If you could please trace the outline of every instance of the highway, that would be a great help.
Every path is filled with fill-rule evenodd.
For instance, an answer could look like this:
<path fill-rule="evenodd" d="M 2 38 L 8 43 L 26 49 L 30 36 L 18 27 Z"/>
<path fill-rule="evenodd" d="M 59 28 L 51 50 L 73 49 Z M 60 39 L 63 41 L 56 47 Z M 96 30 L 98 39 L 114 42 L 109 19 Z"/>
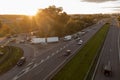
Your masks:
<path fill-rule="evenodd" d="M 119 76 L 120 72 L 120 55 L 119 57 L 120 53 L 119 51 L 120 49 L 120 42 L 119 44 L 120 40 L 120 27 L 118 27 L 117 23 L 118 25 L 118 23 L 116 19 L 113 19 L 111 22 L 110 28 L 104 44 L 102 50 L 100 54 L 100 56 L 97 67 L 96 68 L 95 74 L 93 75 L 93 79 L 91 80 L 120 80 L 120 74 Z M 104 75 L 103 70 L 103 65 L 105 65 L 109 62 L 107 61 L 110 61 L 112 69 L 112 75 L 107 77 L 107 76 Z"/>
<path fill-rule="evenodd" d="M 28 66 L 14 77 L 12 80 L 46 80 L 50 78 L 48 77 L 52 75 L 50 74 L 54 74 L 54 70 L 57 70 L 55 69 L 61 65 L 59 64 L 62 64 L 65 60 L 66 62 L 68 58 L 66 58 L 70 56 L 63 56 L 63 55 L 66 51 L 68 49 L 72 50 L 72 54 L 70 55 L 74 55 L 77 50 L 82 46 L 78 45 L 77 44 L 76 40 L 72 40 L 72 41 L 60 43 L 62 44 L 58 47 L 58 46 L 55 48 L 43 54 L 40 54 L 42 55 L 36 57 L 35 61 L 33 62 L 34 63 Z M 99 29 L 100 29 L 105 22 L 104 22 L 101 24 L 94 25 L 97 26 L 90 29 L 86 29 L 87 31 L 87 33 L 83 36 L 80 38 L 84 41 L 84 45 Z"/>
<path fill-rule="evenodd" d="M 53 74 L 57 67 L 59 67 L 62 63 L 67 61 L 68 58 L 69 60 L 69 56 L 63 56 L 63 53 L 64 55 L 67 49 L 68 49 L 72 50 L 72 54 L 70 55 L 74 55 L 76 51 L 84 45 L 98 30 L 104 25 L 106 21 L 102 21 L 102 22 L 96 24 L 89 28 L 84 29 L 85 33 L 86 31 L 85 35 L 81 36 L 82 41 L 83 39 L 83 44 L 81 46 L 76 44 L 79 43 L 75 40 L 74 39 L 70 41 L 65 42 L 61 41 L 58 43 L 51 44 L 47 44 L 47 45 L 43 47 L 39 46 L 38 47 L 35 45 L 32 46 L 28 44 L 22 44 L 20 45 L 14 44 L 15 47 L 15 45 L 20 47 L 23 48 L 24 52 L 26 57 L 28 57 L 30 53 L 32 55 L 33 53 L 33 56 L 29 56 L 33 58 L 31 58 L 27 60 L 27 64 L 21 67 L 20 68 L 16 66 L 5 74 L 1 76 L 0 75 L 0 80 L 44 80 L 48 79 L 51 74 Z"/>
<path fill-rule="evenodd" d="M 1 75 L 0 76 L 0 80 L 10 80 L 8 79 L 14 77 L 14 75 L 15 75 L 23 69 L 25 69 L 23 68 L 27 65 L 23 65 L 23 66 L 19 68 L 19 67 L 16 66 L 14 67 L 5 74 Z M 24 52 L 24 56 L 27 57 L 27 61 L 26 64 L 28 64 L 33 58 L 33 51 L 34 53 L 33 49 L 28 46 L 24 45 L 20 45 L 12 44 L 13 45 L 10 44 L 8 45 L 15 46 L 22 48 Z"/>

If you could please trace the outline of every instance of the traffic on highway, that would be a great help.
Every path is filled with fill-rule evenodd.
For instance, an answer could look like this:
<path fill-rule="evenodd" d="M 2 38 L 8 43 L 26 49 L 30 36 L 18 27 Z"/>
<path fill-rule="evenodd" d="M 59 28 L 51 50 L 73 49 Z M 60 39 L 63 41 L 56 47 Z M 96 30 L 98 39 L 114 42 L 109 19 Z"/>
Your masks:
<path fill-rule="evenodd" d="M 8 37 L 2 40 L 0 43 L 2 46 L 0 47 L 3 47 L 7 45 L 12 46 L 20 47 L 24 51 L 24 55 L 20 58 L 15 67 L 14 67 L 6 73 L 0 76 L 0 80 L 51 80 L 56 74 L 56 73 L 60 71 L 64 65 L 70 61 L 76 54 L 88 41 L 95 33 L 99 31 L 104 24 L 108 22 L 109 19 L 105 19 L 101 20 L 95 24 L 87 28 L 83 29 L 83 30 L 72 35 L 67 35 L 63 37 L 59 38 L 58 37 L 38 38 L 34 36 L 31 36 L 25 33 L 17 35 L 14 35 L 10 37 Z M 119 48 L 119 36 L 120 38 L 119 31 L 119 26 L 117 25 L 118 21 L 116 18 L 113 18 L 110 23 L 110 28 L 102 48 L 100 52 L 100 56 L 99 57 L 95 68 L 93 74 L 91 78 L 93 80 L 119 80 L 120 65 L 119 64 L 120 59 Z M 1 55 L 4 53 L 0 53 Z"/>
<path fill-rule="evenodd" d="M 119 39 L 120 37 L 119 32 L 120 30 L 118 24 L 117 26 L 118 21 L 117 19 L 113 19 L 111 22 L 110 28 L 107 36 L 105 41 L 101 52 L 100 55 L 97 66 L 96 67 L 92 80 L 99 80 L 97 79 L 102 80 L 119 80 L 120 78 L 119 74 L 120 72 L 120 64 L 119 66 L 120 59 L 119 61 L 120 57 L 119 54 L 120 56 L 119 48 L 120 50 L 119 46 L 120 45 L 119 43 Z"/>
<path fill-rule="evenodd" d="M 44 40 L 41 45 L 39 42 L 37 45 L 35 41 L 35 44 L 31 44 L 31 41 L 25 40 L 26 34 L 21 34 L 23 35 L 19 37 L 19 35 L 16 37 L 7 38 L 8 44 L 9 45 L 21 47 L 24 51 L 24 55 L 19 61 L 16 66 L 9 71 L 5 74 L 1 76 L 0 75 L 0 79 L 5 80 L 39 80 L 47 80 L 52 78 L 56 73 L 60 69 L 75 55 L 77 51 L 81 49 L 84 45 L 99 29 L 105 24 L 107 20 L 102 20 L 100 21 L 94 25 L 85 29 L 80 32 L 76 33 L 77 36 L 75 36 L 69 35 L 62 38 L 58 41 L 58 38 L 56 43 L 56 41 L 51 43 L 45 43 L 43 44 Z M 22 42 L 20 42 L 16 41 L 19 40 Z M 21 41 L 22 39 L 23 41 Z"/>

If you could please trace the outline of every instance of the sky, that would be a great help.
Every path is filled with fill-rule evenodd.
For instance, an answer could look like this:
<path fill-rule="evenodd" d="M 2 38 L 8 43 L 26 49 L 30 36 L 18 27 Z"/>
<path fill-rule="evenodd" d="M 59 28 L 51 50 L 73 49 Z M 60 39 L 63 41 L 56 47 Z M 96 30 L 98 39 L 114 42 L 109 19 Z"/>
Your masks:
<path fill-rule="evenodd" d="M 37 10 L 42 8 L 43 9 L 51 5 L 55 5 L 57 7 L 63 7 L 63 11 L 67 12 L 69 14 L 89 14 L 104 13 L 120 13 L 120 0 L 0 0 L 0 14 L 19 14 L 32 15 L 36 14 Z"/>

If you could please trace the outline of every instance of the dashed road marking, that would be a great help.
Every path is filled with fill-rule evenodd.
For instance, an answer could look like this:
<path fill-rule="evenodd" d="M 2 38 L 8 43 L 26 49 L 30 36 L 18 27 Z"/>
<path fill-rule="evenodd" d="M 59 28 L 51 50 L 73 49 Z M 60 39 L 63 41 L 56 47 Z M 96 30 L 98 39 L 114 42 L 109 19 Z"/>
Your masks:
<path fill-rule="evenodd" d="M 61 51 L 63 48 L 60 48 Z"/>
<path fill-rule="evenodd" d="M 39 62 L 42 63 L 44 62 L 44 59 L 43 59 Z"/>
<path fill-rule="evenodd" d="M 39 64 L 34 64 L 33 68 L 37 67 L 38 65 Z"/>
<path fill-rule="evenodd" d="M 46 60 L 50 58 L 50 56 L 47 56 Z"/>
<path fill-rule="evenodd" d="M 41 64 L 46 60 L 42 59 L 37 65 L 36 63 L 37 66 Z"/>
<path fill-rule="evenodd" d="M 27 67 L 33 64 L 33 62 L 32 62 L 28 64 Z"/>
<path fill-rule="evenodd" d="M 58 50 L 55 52 L 58 53 L 60 51 Z"/>
<path fill-rule="evenodd" d="M 52 56 L 56 54 L 54 53 L 52 53 Z"/>
<path fill-rule="evenodd" d="M 30 68 L 28 67 L 25 69 L 24 69 L 13 78 L 12 80 L 16 80 L 20 77 L 22 76 L 30 70 Z"/>

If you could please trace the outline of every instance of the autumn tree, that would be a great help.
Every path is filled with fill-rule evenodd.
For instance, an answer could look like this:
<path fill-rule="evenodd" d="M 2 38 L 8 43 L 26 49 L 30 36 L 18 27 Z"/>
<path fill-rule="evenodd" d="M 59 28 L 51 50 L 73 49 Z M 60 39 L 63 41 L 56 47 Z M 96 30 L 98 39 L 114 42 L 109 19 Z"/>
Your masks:
<path fill-rule="evenodd" d="M 0 29 L 2 26 L 2 22 L 0 20 Z"/>
<path fill-rule="evenodd" d="M 7 24 L 3 24 L 0 30 L 0 36 L 4 36 L 11 33 L 11 29 L 10 28 Z"/>
<path fill-rule="evenodd" d="M 63 9 L 60 7 L 57 8 L 57 7 L 53 5 L 54 6 L 49 6 L 49 7 L 38 11 L 37 15 L 36 16 L 36 23 L 39 27 L 40 32 L 39 30 L 40 35 L 45 36 L 61 36 L 65 33 L 63 33 L 64 27 L 68 20 L 69 20 L 69 16 L 64 12 L 63 13 Z"/>

